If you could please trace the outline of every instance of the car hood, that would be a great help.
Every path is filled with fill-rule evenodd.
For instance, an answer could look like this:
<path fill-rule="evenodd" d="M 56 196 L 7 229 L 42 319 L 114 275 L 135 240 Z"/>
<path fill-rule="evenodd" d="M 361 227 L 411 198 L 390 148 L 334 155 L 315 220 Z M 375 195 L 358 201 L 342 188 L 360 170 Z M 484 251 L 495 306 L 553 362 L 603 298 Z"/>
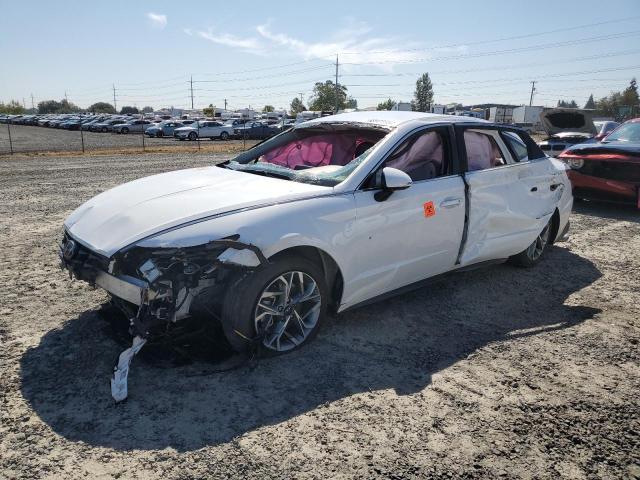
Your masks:
<path fill-rule="evenodd" d="M 566 150 L 561 156 L 570 156 L 574 155 L 585 156 L 598 156 L 599 159 L 606 160 L 608 155 L 612 159 L 622 159 L 623 157 L 631 161 L 640 162 L 640 142 L 626 142 L 618 141 L 606 142 L 586 143 L 575 145 Z"/>
<path fill-rule="evenodd" d="M 596 136 L 597 130 L 593 122 L 591 112 L 585 110 L 565 108 L 553 108 L 544 110 L 540 114 L 540 121 L 545 131 L 550 135 L 556 135 L 563 132 L 580 133 Z"/>
<path fill-rule="evenodd" d="M 102 193 L 83 204 L 66 219 L 64 226 L 68 233 L 75 239 L 97 253 L 109 257 L 119 250 L 140 240 L 181 225 L 246 208 L 254 208 L 297 199 L 307 198 L 332 192 L 332 188 L 261 176 L 212 166 L 201 168 L 176 171 L 147 177 L 124 184 Z"/>

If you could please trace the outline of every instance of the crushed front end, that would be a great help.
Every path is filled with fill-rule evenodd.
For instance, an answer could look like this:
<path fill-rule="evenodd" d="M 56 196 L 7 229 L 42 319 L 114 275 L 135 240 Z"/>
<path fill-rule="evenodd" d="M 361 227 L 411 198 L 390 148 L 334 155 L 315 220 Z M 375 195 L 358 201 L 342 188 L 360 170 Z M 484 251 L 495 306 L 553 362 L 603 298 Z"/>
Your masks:
<path fill-rule="evenodd" d="M 231 277 L 245 270 L 249 270 L 268 262 L 263 254 L 256 246 L 239 241 L 238 235 L 211 241 L 202 245 L 172 248 L 152 248 L 133 246 L 122 250 L 109 258 L 99 255 L 65 232 L 59 251 L 61 267 L 69 272 L 71 277 L 103 289 L 110 294 L 112 301 L 129 319 L 129 330 L 133 338 L 132 347 L 122 352 L 111 380 L 112 395 L 117 402 L 127 398 L 127 382 L 128 368 L 133 357 L 154 332 L 165 330 L 167 325 L 190 316 L 200 307 L 209 312 L 219 311 L 224 293 Z M 223 253 L 229 250 L 246 250 L 256 257 L 253 266 L 245 266 L 225 260 Z"/>

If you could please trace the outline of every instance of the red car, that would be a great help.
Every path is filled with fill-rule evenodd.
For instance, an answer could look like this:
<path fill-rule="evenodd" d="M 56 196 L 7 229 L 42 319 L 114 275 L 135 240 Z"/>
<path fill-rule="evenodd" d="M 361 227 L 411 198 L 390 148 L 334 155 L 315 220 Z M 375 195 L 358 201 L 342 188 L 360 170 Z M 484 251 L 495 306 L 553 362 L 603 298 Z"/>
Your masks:
<path fill-rule="evenodd" d="M 568 175 L 572 184 L 574 197 L 587 199 L 617 201 L 635 204 L 640 210 L 640 118 L 635 118 L 624 123 L 598 143 L 585 143 L 572 146 L 560 154 L 558 158 L 568 164 L 570 168 Z"/>

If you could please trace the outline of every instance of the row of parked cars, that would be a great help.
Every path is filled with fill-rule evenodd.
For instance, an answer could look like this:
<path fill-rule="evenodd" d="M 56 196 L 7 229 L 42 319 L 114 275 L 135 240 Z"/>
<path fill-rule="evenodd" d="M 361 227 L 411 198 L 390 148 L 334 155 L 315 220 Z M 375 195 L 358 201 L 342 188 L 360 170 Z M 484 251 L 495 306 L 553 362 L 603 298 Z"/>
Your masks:
<path fill-rule="evenodd" d="M 110 132 L 119 134 L 142 133 L 152 138 L 173 137 L 179 140 L 195 140 L 204 138 L 226 140 L 233 138 L 265 139 L 275 135 L 293 126 L 294 120 L 286 120 L 276 123 L 270 123 L 263 121 L 235 119 L 224 121 L 205 119 L 184 119 L 168 118 L 148 119 L 131 116 L 115 115 L 63 114 L 65 115 L 6 115 L 0 116 L 0 123 L 6 123 L 64 129 L 106 133 Z"/>

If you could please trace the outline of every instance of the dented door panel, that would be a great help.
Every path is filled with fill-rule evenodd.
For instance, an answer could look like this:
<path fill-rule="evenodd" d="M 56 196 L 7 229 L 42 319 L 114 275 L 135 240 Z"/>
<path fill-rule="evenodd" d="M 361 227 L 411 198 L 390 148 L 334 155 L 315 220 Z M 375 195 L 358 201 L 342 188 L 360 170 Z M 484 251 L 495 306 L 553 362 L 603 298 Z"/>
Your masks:
<path fill-rule="evenodd" d="M 464 176 L 468 186 L 469 212 L 467 235 L 460 258 L 461 266 L 494 259 L 506 258 L 522 251 L 531 244 L 550 219 L 554 212 L 564 188 L 555 186 L 557 183 L 564 185 L 561 176 L 565 173 L 557 171 L 548 159 L 541 159 L 468 173 Z"/>

